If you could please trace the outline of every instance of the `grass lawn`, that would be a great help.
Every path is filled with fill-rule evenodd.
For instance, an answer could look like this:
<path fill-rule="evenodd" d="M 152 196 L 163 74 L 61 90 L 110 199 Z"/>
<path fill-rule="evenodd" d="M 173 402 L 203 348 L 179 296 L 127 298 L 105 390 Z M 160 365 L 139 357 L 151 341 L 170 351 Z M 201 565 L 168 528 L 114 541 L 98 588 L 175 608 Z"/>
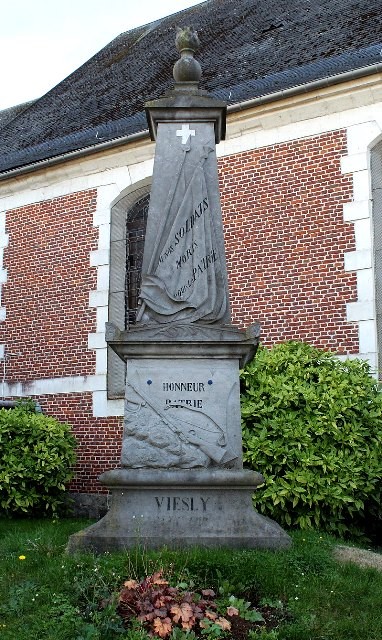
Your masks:
<path fill-rule="evenodd" d="M 180 584 L 191 590 L 212 589 L 222 597 L 232 595 L 249 600 L 257 610 L 271 612 L 266 624 L 246 632 L 238 630 L 220 635 L 217 629 L 199 631 L 198 636 L 175 631 L 169 640 L 195 639 L 200 636 L 210 640 L 217 637 L 254 640 L 382 640 L 382 573 L 374 569 L 362 568 L 349 563 L 341 564 L 333 558 L 333 548 L 339 541 L 324 534 L 300 532 L 291 533 L 294 543 L 291 550 L 280 552 L 195 549 L 177 552 L 166 550 L 149 552 L 142 549 L 99 556 L 88 554 L 69 556 L 65 553 L 65 546 L 69 535 L 85 527 L 88 522 L 71 519 L 54 522 L 47 520 L 14 520 L 0 519 L 0 640 L 112 640 L 117 637 L 132 640 L 147 640 L 148 636 L 138 624 L 126 629 L 115 611 L 116 598 L 111 595 L 118 593 L 126 580 L 132 578 L 140 579 L 162 568 L 173 585 Z"/>

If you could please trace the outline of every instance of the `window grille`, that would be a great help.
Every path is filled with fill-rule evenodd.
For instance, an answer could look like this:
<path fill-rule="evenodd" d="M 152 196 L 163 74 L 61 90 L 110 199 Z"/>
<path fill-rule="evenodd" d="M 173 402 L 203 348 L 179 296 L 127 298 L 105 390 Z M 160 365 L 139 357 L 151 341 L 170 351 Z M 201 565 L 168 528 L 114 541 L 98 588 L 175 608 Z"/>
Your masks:
<path fill-rule="evenodd" d="M 141 275 L 145 236 L 148 210 L 149 206 L 150 194 L 145 194 L 130 210 L 126 219 L 126 263 L 125 286 L 125 329 L 131 324 L 135 324 L 136 319 L 141 282 Z"/>

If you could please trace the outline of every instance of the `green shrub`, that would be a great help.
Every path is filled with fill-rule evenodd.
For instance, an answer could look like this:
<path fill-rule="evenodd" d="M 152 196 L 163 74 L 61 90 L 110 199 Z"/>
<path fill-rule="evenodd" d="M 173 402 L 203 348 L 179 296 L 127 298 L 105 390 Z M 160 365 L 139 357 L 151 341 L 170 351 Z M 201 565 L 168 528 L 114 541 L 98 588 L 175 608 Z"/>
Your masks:
<path fill-rule="evenodd" d="M 259 488 L 254 498 L 255 507 L 284 525 L 306 529 L 314 526 L 340 535 L 374 531 L 380 524 L 382 461 L 382 396 L 366 362 L 355 360 L 341 361 L 333 354 L 299 342 L 287 342 L 276 346 L 271 350 L 260 348 L 255 359 L 242 372 L 242 406 L 244 461 L 264 475 L 266 488 Z"/>
<path fill-rule="evenodd" d="M 65 485 L 72 477 L 71 467 L 75 461 L 75 438 L 71 435 L 69 425 L 60 423 L 54 418 L 35 413 L 29 402 L 10 410 L 0 409 L 0 509 L 4 514 L 41 513 L 56 514 L 65 502 Z"/>

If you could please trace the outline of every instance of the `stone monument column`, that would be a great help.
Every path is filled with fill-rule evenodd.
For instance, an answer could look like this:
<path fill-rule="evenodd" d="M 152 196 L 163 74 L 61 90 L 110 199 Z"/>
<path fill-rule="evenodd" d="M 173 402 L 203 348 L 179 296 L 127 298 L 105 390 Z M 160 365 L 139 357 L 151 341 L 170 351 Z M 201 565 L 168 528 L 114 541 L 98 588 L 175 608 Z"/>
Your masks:
<path fill-rule="evenodd" d="M 285 547 L 290 545 L 290 538 L 276 523 L 258 514 L 252 507 L 252 492 L 264 481 L 260 473 L 243 469 L 239 387 L 239 367 L 255 356 L 258 340 L 257 330 L 240 331 L 231 324 L 215 145 L 225 136 L 226 105 L 198 88 L 202 69 L 193 56 L 199 45 L 196 32 L 188 28 L 178 31 L 176 44 L 181 56 L 174 67 L 175 87 L 166 96 L 145 104 L 151 137 L 156 143 L 153 179 L 144 251 L 140 303 L 136 324 L 123 332 L 108 324 L 106 338 L 108 343 L 127 364 L 124 427 L 120 468 L 103 473 L 99 481 L 112 492 L 111 508 L 103 519 L 70 539 L 69 550 L 89 548 L 98 551 L 126 548 L 139 544 L 149 547 L 172 546 Z"/>

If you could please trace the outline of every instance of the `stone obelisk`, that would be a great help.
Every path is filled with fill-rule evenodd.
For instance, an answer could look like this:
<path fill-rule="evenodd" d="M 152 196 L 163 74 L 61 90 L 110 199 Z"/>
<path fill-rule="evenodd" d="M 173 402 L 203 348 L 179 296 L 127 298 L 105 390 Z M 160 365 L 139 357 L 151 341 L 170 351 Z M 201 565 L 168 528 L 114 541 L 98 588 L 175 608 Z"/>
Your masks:
<path fill-rule="evenodd" d="M 123 332 L 111 325 L 107 326 L 107 342 L 127 364 L 124 427 L 120 468 L 103 473 L 99 481 L 112 492 L 111 507 L 105 518 L 71 538 L 68 549 L 92 549 L 98 551 L 124 548 L 142 544 L 148 547 L 172 546 L 289 547 L 290 539 L 276 523 L 258 514 L 252 507 L 251 493 L 264 481 L 260 473 L 243 469 L 238 368 L 255 355 L 258 339 L 254 330 L 242 331 L 231 325 L 215 145 L 225 136 L 226 105 L 198 88 L 202 69 L 193 56 L 199 45 L 196 32 L 188 28 L 177 31 L 176 44 L 181 56 L 174 66 L 175 87 L 165 97 L 145 104 L 151 137 L 156 143 L 153 178 L 144 251 L 140 304 L 136 323 Z"/>

